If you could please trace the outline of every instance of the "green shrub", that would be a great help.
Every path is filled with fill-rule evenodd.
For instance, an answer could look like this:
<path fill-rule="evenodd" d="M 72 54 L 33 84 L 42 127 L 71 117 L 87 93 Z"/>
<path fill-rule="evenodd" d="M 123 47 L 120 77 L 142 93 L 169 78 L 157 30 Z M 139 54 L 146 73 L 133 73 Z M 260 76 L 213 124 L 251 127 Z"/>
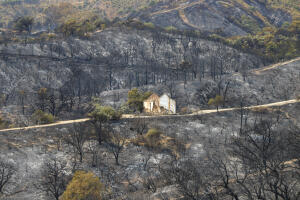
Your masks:
<path fill-rule="evenodd" d="M 39 36 L 38 40 L 43 41 L 48 41 L 52 39 L 54 39 L 58 36 L 54 33 L 43 33 Z"/>
<path fill-rule="evenodd" d="M 44 112 L 41 110 L 36 110 L 32 116 L 33 120 L 37 123 L 35 124 L 45 124 L 54 123 L 55 119 L 53 115 L 49 113 Z"/>
<path fill-rule="evenodd" d="M 246 52 L 252 53 L 265 59 L 270 62 L 277 62 L 283 59 L 290 59 L 295 57 L 300 56 L 300 40 L 299 36 L 300 30 L 300 20 L 295 20 L 289 25 L 287 24 L 281 28 L 278 29 L 269 27 L 265 28 L 261 31 L 254 35 L 250 35 L 238 37 L 231 38 L 226 40 L 227 44 L 233 45 L 236 48 L 241 49 Z"/>
<path fill-rule="evenodd" d="M 99 104 L 94 104 L 94 110 L 90 113 L 88 115 L 92 120 L 99 121 L 119 120 L 122 114 L 121 112 L 117 111 L 111 107 L 109 106 L 102 106 Z"/>
<path fill-rule="evenodd" d="M 156 147 L 160 145 L 159 140 L 160 142 L 160 138 L 163 133 L 157 129 L 153 128 L 151 128 L 151 130 L 150 128 L 144 137 L 145 141 L 145 145 L 149 147 Z"/>
<path fill-rule="evenodd" d="M 148 28 L 154 29 L 155 27 L 155 25 L 154 24 L 150 22 L 146 22 L 145 24 L 144 22 L 144 26 Z"/>
<path fill-rule="evenodd" d="M 259 24 L 252 18 L 245 15 L 242 15 L 241 20 L 241 25 L 246 28 L 252 32 L 258 32 L 260 29 Z"/>
<path fill-rule="evenodd" d="M 124 105 L 123 103 L 119 109 L 121 113 L 129 113 L 130 111 L 129 105 L 126 103 Z"/>
<path fill-rule="evenodd" d="M 77 18 L 77 16 L 72 16 L 70 17 L 66 20 L 64 22 L 58 29 L 58 31 L 62 33 L 66 36 L 85 36 L 88 34 L 87 33 L 95 31 L 98 28 L 104 29 L 106 28 L 106 24 L 103 19 L 96 15 L 90 15 L 92 16 L 80 17 L 82 18 Z"/>
<path fill-rule="evenodd" d="M 133 144 L 134 144 L 138 146 L 143 146 L 149 148 L 149 150 L 160 151 L 165 151 L 179 158 L 180 153 L 185 151 L 186 148 L 184 143 L 174 138 L 169 137 L 165 135 L 164 134 L 163 132 L 155 128 L 152 128 L 148 130 L 148 132 L 144 135 L 139 135 L 135 138 L 131 140 Z"/>
<path fill-rule="evenodd" d="M 155 128 L 150 128 L 152 129 L 149 129 L 145 136 L 147 138 L 159 138 L 162 133 L 162 132 Z"/>
<path fill-rule="evenodd" d="M 210 105 L 216 106 L 217 110 L 218 110 L 220 105 L 224 102 L 224 98 L 222 96 L 218 95 L 215 96 L 217 97 L 209 99 L 208 104 L 208 105 L 212 106 Z"/>
<path fill-rule="evenodd" d="M 169 32 L 176 31 L 177 29 L 173 26 L 167 26 L 169 27 L 165 27 L 165 30 Z"/>
<path fill-rule="evenodd" d="M 100 103 L 93 103 L 93 107 L 94 107 L 92 112 L 88 113 L 88 116 L 91 120 L 92 125 L 93 123 L 95 133 L 98 140 L 99 144 L 101 144 L 106 136 L 106 134 L 104 130 L 104 125 L 108 124 L 111 120 L 118 120 L 121 118 L 122 114 L 120 111 L 117 111 L 112 108 L 113 107 L 107 106 L 101 106 Z"/>
<path fill-rule="evenodd" d="M 149 97 L 150 97 L 152 93 L 150 92 L 143 92 L 139 91 L 136 87 L 128 92 L 128 99 L 127 103 L 129 107 L 129 109 L 133 112 L 143 112 L 143 101 Z"/>
<path fill-rule="evenodd" d="M 99 178 L 94 174 L 91 172 L 80 171 L 76 171 L 72 179 L 69 183 L 66 189 L 61 198 L 63 200 L 83 200 L 87 199 L 94 200 L 102 200 L 101 195 L 105 189 L 103 184 L 101 183 Z"/>

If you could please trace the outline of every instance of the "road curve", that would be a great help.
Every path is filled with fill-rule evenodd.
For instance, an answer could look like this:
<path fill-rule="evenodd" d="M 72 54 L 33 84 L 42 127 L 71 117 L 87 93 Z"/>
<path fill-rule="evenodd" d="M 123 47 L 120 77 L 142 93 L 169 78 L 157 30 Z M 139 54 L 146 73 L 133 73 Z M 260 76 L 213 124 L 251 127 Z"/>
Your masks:
<path fill-rule="evenodd" d="M 190 7 L 196 5 L 201 4 L 205 1 L 204 0 L 200 0 L 200 1 L 195 2 L 187 4 L 188 5 L 182 5 L 174 8 L 163 10 L 162 10 L 155 12 L 151 13 L 150 16 L 152 16 L 162 14 L 167 13 L 178 10 L 183 10 Z"/>
<path fill-rule="evenodd" d="M 274 64 L 273 64 L 269 66 L 264 67 L 259 69 L 253 70 L 253 73 L 258 75 L 262 72 L 266 71 L 279 67 L 295 62 L 300 60 L 300 57 L 297 57 L 297 58 L 287 61 Z"/>
<path fill-rule="evenodd" d="M 240 109 L 241 108 L 226 108 L 224 109 L 220 109 L 217 111 L 216 109 L 208 110 L 201 110 L 190 114 L 174 115 L 160 115 L 142 116 L 132 115 L 126 114 L 122 115 L 121 119 L 136 119 L 141 118 L 150 119 L 169 118 L 194 116 L 203 115 L 212 113 L 221 112 L 232 111 Z M 39 128 L 53 127 L 61 125 L 73 124 L 78 123 L 86 122 L 90 120 L 89 118 L 82 118 L 84 119 L 69 120 L 63 121 L 59 121 L 55 123 L 42 125 L 39 125 L 24 127 L 13 128 L 5 129 L 0 130 L 0 134 L 1 132 L 16 131 L 20 131 Z M 283 101 L 272 103 L 260 105 L 246 107 L 243 109 L 252 109 L 257 108 L 272 107 L 281 106 L 289 104 L 299 103 L 300 101 L 296 99 L 292 99 L 292 100 Z"/>

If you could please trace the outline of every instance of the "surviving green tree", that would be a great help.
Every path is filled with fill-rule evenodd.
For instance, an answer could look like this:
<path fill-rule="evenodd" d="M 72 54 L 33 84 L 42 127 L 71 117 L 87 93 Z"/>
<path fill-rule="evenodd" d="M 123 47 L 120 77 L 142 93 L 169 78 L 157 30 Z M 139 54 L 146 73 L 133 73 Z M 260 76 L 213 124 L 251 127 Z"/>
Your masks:
<path fill-rule="evenodd" d="M 88 118 L 89 116 L 91 119 L 91 123 L 92 123 L 94 127 L 95 133 L 97 137 L 99 144 L 103 144 L 102 143 L 104 139 L 104 129 L 108 122 L 113 120 L 117 120 L 120 119 L 121 115 L 121 113 L 113 109 L 112 107 L 108 106 L 102 106 L 99 104 L 96 103 L 95 102 L 93 111 L 88 114 Z"/>

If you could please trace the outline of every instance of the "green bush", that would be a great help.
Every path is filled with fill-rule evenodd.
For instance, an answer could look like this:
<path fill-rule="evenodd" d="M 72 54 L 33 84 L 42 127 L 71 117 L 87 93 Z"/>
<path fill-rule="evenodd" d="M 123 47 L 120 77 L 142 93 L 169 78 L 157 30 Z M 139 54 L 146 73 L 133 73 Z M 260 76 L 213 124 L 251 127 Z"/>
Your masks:
<path fill-rule="evenodd" d="M 99 178 L 94 174 L 91 172 L 80 171 L 76 171 L 72 179 L 69 183 L 66 189 L 61 198 L 63 200 L 88 200 L 86 199 L 95 200 L 102 200 L 101 195 L 105 189 L 103 184 L 101 183 Z"/>
<path fill-rule="evenodd" d="M 155 25 L 153 23 L 149 22 L 145 23 L 144 22 L 144 26 L 148 28 L 154 29 L 155 27 Z"/>
<path fill-rule="evenodd" d="M 209 99 L 208 104 L 208 105 L 212 106 L 210 105 L 216 106 L 217 110 L 218 110 L 220 105 L 224 102 L 224 98 L 222 96 L 218 95 L 215 96 L 217 97 Z"/>
<path fill-rule="evenodd" d="M 143 112 L 143 101 L 149 97 L 150 97 L 152 93 L 150 92 L 143 92 L 139 91 L 136 87 L 128 92 L 128 99 L 127 103 L 129 107 L 129 109 L 133 112 Z"/>
<path fill-rule="evenodd" d="M 129 113 L 130 111 L 129 105 L 126 103 L 124 103 L 124 105 L 123 103 L 119 109 L 121 113 Z"/>
<path fill-rule="evenodd" d="M 94 104 L 94 110 L 90 113 L 88 115 L 92 120 L 99 121 L 104 121 L 115 120 L 119 120 L 122 114 L 121 112 L 117 111 L 111 107 L 109 106 L 102 106 L 99 104 Z"/>
<path fill-rule="evenodd" d="M 88 113 L 88 117 L 92 120 L 89 121 L 93 124 L 95 133 L 99 143 L 100 145 L 104 140 L 104 139 L 107 135 L 104 129 L 104 126 L 108 124 L 109 124 L 110 121 L 114 120 L 118 120 L 121 118 L 122 114 L 120 111 L 117 111 L 112 108 L 113 107 L 107 106 L 101 106 L 100 103 L 94 103 L 96 102 L 92 103 L 94 107 L 92 112 Z"/>
<path fill-rule="evenodd" d="M 258 32 L 260 29 L 259 24 L 252 18 L 245 15 L 242 15 L 241 20 L 241 25 L 245 28 L 249 30 L 253 33 Z"/>
<path fill-rule="evenodd" d="M 45 124 L 54 123 L 55 119 L 53 115 L 49 113 L 44 112 L 41 110 L 36 110 L 32 116 L 33 120 L 37 123 L 35 124 Z"/>
<path fill-rule="evenodd" d="M 227 43 L 234 46 L 234 47 L 259 56 L 270 62 L 277 62 L 283 59 L 291 59 L 295 57 L 300 56 L 300 36 L 299 38 L 300 30 L 300 20 L 294 20 L 288 27 L 288 24 L 278 29 L 269 27 L 265 28 L 261 31 L 254 35 L 243 36 L 227 39 Z"/>
<path fill-rule="evenodd" d="M 144 137 L 146 146 L 151 147 L 155 147 L 159 145 L 160 138 L 163 133 L 157 129 L 156 128 L 152 128 L 150 129 L 149 129 L 147 133 L 146 133 Z"/>
<path fill-rule="evenodd" d="M 159 138 L 162 133 L 162 132 L 155 128 L 150 128 L 152 129 L 149 129 L 145 136 L 147 138 L 153 138 L 151 139 L 155 138 L 157 138 L 155 139 Z"/>
<path fill-rule="evenodd" d="M 68 19 L 64 21 L 64 22 L 58 29 L 58 31 L 62 33 L 66 36 L 85 36 L 88 34 L 87 33 L 95 31 L 97 28 L 104 29 L 106 28 L 106 24 L 103 19 L 96 15 L 92 15 L 86 17 L 76 18 L 76 16 L 69 17 Z"/>
<path fill-rule="evenodd" d="M 165 30 L 169 32 L 172 32 L 178 30 L 173 26 L 167 26 L 169 27 L 165 27 Z"/>

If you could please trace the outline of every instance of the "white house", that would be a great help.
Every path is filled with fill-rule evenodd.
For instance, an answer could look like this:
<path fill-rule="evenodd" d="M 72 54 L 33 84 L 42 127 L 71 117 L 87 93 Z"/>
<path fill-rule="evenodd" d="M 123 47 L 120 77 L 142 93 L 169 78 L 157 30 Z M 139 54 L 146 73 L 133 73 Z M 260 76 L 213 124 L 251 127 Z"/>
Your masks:
<path fill-rule="evenodd" d="M 163 113 L 163 112 L 175 114 L 176 112 L 176 101 L 172 99 L 166 94 L 163 94 L 160 98 L 158 95 L 154 94 L 153 93 L 150 97 L 143 102 L 145 112 L 154 113 Z"/>
<path fill-rule="evenodd" d="M 176 101 L 170 98 L 167 94 L 163 94 L 160 98 L 159 103 L 160 107 L 163 107 L 167 112 L 175 114 L 176 112 Z"/>

